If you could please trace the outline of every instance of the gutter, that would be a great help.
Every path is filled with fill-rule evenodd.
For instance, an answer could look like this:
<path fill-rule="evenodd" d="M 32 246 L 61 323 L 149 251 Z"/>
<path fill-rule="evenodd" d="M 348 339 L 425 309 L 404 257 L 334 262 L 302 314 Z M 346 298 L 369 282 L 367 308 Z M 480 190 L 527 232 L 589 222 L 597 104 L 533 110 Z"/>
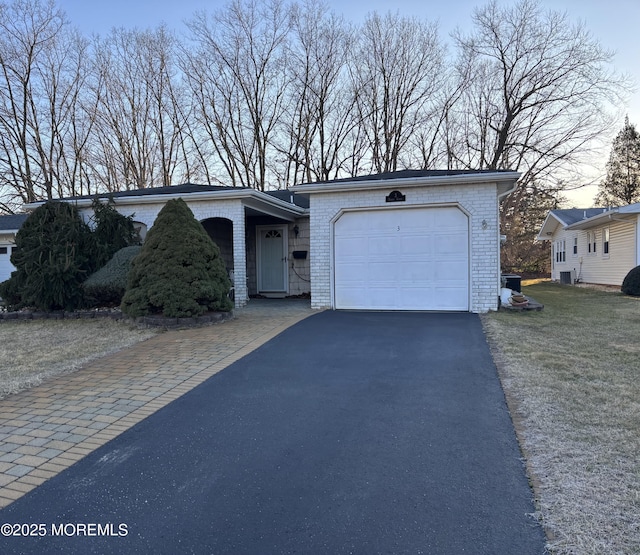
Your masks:
<path fill-rule="evenodd" d="M 299 215 L 307 214 L 308 210 L 299 206 L 290 203 L 256 190 L 250 189 L 236 190 L 205 191 L 193 193 L 157 194 L 152 194 L 122 197 L 114 197 L 113 202 L 117 205 L 125 206 L 131 204 L 137 205 L 146 204 L 161 204 L 169 200 L 177 199 L 201 201 L 204 200 L 215 200 L 254 199 L 270 205 L 274 207 L 283 209 Z M 80 208 L 89 207 L 92 205 L 94 199 L 85 199 L 75 200 L 72 198 L 59 201 L 71 203 Z M 34 209 L 48 201 L 40 201 L 25 205 L 26 209 L 30 210 Z"/>
<path fill-rule="evenodd" d="M 519 178 L 521 174 L 517 173 L 517 176 L 513 182 L 512 186 L 509 189 L 502 193 L 498 194 L 498 200 L 499 202 L 509 194 L 513 192 L 517 189 L 517 181 Z"/>
<path fill-rule="evenodd" d="M 470 184 L 506 182 L 514 182 L 509 190 L 499 195 L 499 199 L 515 190 L 517 181 L 522 174 L 515 172 L 497 172 L 495 173 L 487 173 L 441 176 L 427 176 L 407 178 L 379 179 L 351 181 L 341 181 L 337 183 L 317 183 L 297 185 L 290 188 L 293 192 L 316 193 L 324 193 L 351 190 L 387 189 L 397 187 L 408 187 Z"/>

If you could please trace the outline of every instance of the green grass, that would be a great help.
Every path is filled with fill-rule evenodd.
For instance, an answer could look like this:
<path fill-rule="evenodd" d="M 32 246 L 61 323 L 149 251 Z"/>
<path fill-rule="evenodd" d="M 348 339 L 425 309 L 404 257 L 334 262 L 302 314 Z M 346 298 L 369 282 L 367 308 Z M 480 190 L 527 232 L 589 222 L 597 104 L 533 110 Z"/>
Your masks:
<path fill-rule="evenodd" d="M 542 282 L 523 288 L 523 292 L 545 305 L 543 312 L 498 312 L 483 317 L 486 332 L 495 351 L 496 360 L 536 490 L 540 518 L 551 535 L 550 547 L 553 553 L 569 554 L 640 553 L 640 463 L 638 459 L 640 440 L 640 300 L 615 293 Z"/>

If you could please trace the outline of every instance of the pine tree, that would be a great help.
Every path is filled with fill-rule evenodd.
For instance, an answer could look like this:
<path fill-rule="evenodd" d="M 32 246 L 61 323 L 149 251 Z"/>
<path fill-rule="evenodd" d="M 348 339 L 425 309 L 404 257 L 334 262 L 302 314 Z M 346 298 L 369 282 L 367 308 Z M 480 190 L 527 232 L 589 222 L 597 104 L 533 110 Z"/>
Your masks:
<path fill-rule="evenodd" d="M 89 226 L 84 223 L 76 208 L 71 204 L 55 201 L 49 201 L 32 212 L 16 235 L 15 246 L 10 259 L 16 268 L 8 282 L 4 282 L 2 289 L 7 291 L 11 303 L 20 306 L 31 306 L 43 311 L 64 310 L 72 310 L 82 305 L 83 295 L 81 284 L 94 269 L 93 262 L 94 240 Z"/>
<path fill-rule="evenodd" d="M 126 247 L 140 244 L 141 242 L 134 226 L 133 216 L 125 216 L 121 214 L 115 209 L 112 199 L 103 204 L 97 197 L 92 204 L 94 215 L 95 228 L 93 232 L 96 246 L 95 257 L 95 267 L 98 269 L 103 267 L 114 255 L 118 251 Z"/>
<path fill-rule="evenodd" d="M 232 306 L 228 296 L 231 285 L 219 249 L 182 199 L 169 200 L 158 215 L 138 256 L 133 259 L 126 291 L 120 308 L 129 316 L 139 316 L 159 314 L 169 317 L 188 317 L 200 315 L 209 310 L 231 311 Z"/>
<path fill-rule="evenodd" d="M 640 137 L 634 125 L 630 123 L 626 116 L 624 126 L 613 141 L 611 153 L 606 167 L 607 173 L 605 181 L 601 183 L 595 201 L 596 205 L 611 206 L 620 206 L 640 202 Z"/>

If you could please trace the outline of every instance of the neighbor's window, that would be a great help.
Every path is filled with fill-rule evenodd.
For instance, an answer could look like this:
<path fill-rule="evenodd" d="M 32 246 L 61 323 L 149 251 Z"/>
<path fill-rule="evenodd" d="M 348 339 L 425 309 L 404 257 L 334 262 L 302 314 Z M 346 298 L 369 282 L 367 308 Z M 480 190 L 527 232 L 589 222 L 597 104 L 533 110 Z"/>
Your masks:
<path fill-rule="evenodd" d="M 8 254 L 8 247 L 0 247 L 0 255 L 3 255 Z"/>
<path fill-rule="evenodd" d="M 604 228 L 603 233 L 603 255 L 608 255 L 609 253 L 609 248 L 610 232 L 609 228 Z"/>
<path fill-rule="evenodd" d="M 587 234 L 588 248 L 588 254 L 592 254 L 596 253 L 596 233 L 594 232 L 588 232 Z"/>
<path fill-rule="evenodd" d="M 576 256 L 577 256 L 578 252 L 578 238 L 577 236 L 573 238 L 573 255 Z"/>

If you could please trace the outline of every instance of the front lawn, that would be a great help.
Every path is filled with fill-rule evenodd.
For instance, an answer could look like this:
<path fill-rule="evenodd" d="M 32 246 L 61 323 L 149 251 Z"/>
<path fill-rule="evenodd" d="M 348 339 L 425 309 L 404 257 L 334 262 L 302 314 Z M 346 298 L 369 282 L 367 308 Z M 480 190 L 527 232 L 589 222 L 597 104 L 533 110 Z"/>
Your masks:
<path fill-rule="evenodd" d="M 523 288 L 523 293 L 546 305 L 542 312 L 498 312 L 483 316 L 485 330 L 495 351 L 495 358 L 533 481 L 541 520 L 551 535 L 550 548 L 553 553 L 570 554 L 640 553 L 640 300 L 615 293 L 543 282 Z"/>
<path fill-rule="evenodd" d="M 4 321 L 0 324 L 0 398 L 12 393 L 40 384 L 46 379 L 58 374 L 75 370 L 90 361 L 125 348 L 156 334 L 158 330 L 139 329 L 122 322 L 115 322 L 106 318 L 97 319 L 61 320 L 38 320 Z"/>

